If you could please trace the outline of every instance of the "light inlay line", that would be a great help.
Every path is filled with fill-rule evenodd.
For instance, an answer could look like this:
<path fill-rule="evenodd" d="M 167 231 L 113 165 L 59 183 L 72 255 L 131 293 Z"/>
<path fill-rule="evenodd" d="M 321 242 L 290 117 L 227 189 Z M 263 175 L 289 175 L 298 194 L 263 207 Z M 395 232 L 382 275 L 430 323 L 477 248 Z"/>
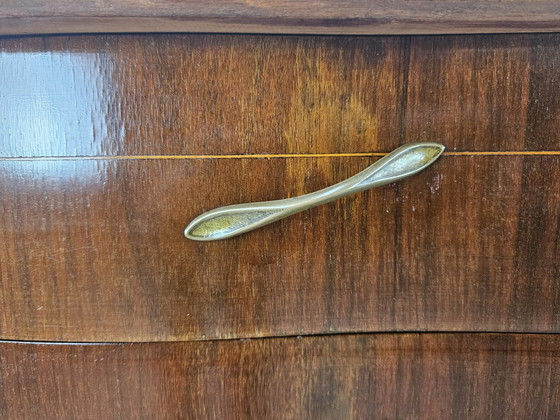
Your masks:
<path fill-rule="evenodd" d="M 134 155 L 104 156 L 100 155 L 88 156 L 49 156 L 27 157 L 0 157 L 0 161 L 60 161 L 95 160 L 189 160 L 212 159 L 265 159 L 288 158 L 314 158 L 337 157 L 382 157 L 388 154 L 384 152 L 366 152 L 362 153 L 327 153 L 275 154 L 250 154 L 212 155 Z M 449 152 L 444 152 L 442 156 L 560 156 L 560 151 L 479 151 L 471 152 L 467 151 L 455 152 L 451 151 Z"/>

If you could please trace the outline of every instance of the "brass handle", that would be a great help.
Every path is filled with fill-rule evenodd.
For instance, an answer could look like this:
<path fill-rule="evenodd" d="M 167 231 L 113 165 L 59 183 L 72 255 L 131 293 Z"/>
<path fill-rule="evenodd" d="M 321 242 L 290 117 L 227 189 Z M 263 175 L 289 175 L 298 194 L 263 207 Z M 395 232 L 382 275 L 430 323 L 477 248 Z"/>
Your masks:
<path fill-rule="evenodd" d="M 445 147 L 437 143 L 411 143 L 398 148 L 359 173 L 341 182 L 321 190 L 297 197 L 271 201 L 232 205 L 218 208 L 205 212 L 194 219 L 186 228 L 184 233 L 187 238 L 198 241 L 208 241 L 224 239 L 239 235 L 279 220 L 291 215 L 354 193 L 400 180 L 417 173 L 432 164 L 444 151 Z"/>

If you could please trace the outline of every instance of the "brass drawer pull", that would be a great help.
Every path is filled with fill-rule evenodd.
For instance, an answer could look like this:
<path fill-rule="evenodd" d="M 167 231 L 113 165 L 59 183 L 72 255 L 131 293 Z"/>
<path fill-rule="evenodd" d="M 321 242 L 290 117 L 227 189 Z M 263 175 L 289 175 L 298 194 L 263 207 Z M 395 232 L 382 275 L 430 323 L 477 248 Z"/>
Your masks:
<path fill-rule="evenodd" d="M 339 183 L 315 192 L 292 198 L 270 201 L 231 205 L 210 210 L 196 217 L 187 227 L 184 232 L 187 238 L 198 241 L 209 241 L 229 238 L 255 229 L 279 220 L 291 215 L 354 193 L 400 180 L 424 169 L 434 162 L 442 153 L 446 147 L 437 143 L 412 143 L 400 147 L 357 174 Z"/>

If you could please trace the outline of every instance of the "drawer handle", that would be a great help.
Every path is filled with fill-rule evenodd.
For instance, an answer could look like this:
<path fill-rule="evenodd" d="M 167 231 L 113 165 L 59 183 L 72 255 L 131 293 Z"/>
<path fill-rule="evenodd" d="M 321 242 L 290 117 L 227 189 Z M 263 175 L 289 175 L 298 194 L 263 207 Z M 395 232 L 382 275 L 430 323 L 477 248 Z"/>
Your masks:
<path fill-rule="evenodd" d="M 354 193 L 400 180 L 424 169 L 434 162 L 442 153 L 446 147 L 437 143 L 412 143 L 400 147 L 357 174 L 341 182 L 321 190 L 297 197 L 271 201 L 231 205 L 210 210 L 196 217 L 186 228 L 184 233 L 187 238 L 198 241 L 209 241 L 229 238 L 255 229 L 279 220 L 291 215 Z"/>

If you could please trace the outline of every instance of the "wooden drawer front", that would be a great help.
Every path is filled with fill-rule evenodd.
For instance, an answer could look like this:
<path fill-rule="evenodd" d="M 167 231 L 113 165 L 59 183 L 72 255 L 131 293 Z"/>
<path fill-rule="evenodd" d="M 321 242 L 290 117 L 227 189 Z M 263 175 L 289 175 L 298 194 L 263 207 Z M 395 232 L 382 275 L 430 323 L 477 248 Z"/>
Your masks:
<path fill-rule="evenodd" d="M 7 157 L 129 155 L 213 155 L 311 153 L 356 153 L 387 152 L 408 141 L 442 141 L 450 151 L 560 150 L 558 86 L 560 82 L 560 34 L 528 35 L 397 37 L 283 37 L 217 35 L 85 36 L 1 39 L 0 60 L 3 123 L 0 139 L 0 155 Z"/>
<path fill-rule="evenodd" d="M 370 158 L 175 160 L 3 162 L 0 166 L 3 181 L 0 194 L 4 211 L 2 225 L 2 335 L 15 339 L 120 341 L 193 339 L 352 331 L 413 330 L 491 330 L 558 331 L 560 327 L 558 292 L 559 256 L 560 158 L 555 156 L 444 156 L 440 162 L 414 178 L 336 202 L 290 218 L 247 235 L 213 243 L 188 242 L 181 233 L 185 223 L 202 210 L 233 202 L 276 198 L 310 191 L 344 178 L 370 163 Z M 267 186 L 259 181 L 267 174 L 283 174 Z"/>
<path fill-rule="evenodd" d="M 265 418 L 269 419 L 414 418 L 484 418 L 556 419 L 560 414 L 559 358 L 560 338 L 554 335 L 422 334 L 371 334 L 236 341 L 89 345 L 48 345 L 0 342 L 0 414 L 4 419 L 147 418 Z"/>
<path fill-rule="evenodd" d="M 1 40 L 0 69 L 8 80 L 22 80 L 9 89 L 3 84 L 0 173 L 0 303 L 0 337 L 10 340 L 141 341 L 270 336 L 359 331 L 560 331 L 560 155 L 559 104 L 560 52 L 557 35 L 385 38 L 328 38 L 213 36 L 59 37 Z M 446 144 L 450 153 L 417 177 L 323 206 L 238 238 L 216 243 L 194 243 L 181 236 L 186 223 L 204 210 L 231 203 L 281 198 L 311 191 L 351 176 L 400 143 L 432 139 Z"/>

